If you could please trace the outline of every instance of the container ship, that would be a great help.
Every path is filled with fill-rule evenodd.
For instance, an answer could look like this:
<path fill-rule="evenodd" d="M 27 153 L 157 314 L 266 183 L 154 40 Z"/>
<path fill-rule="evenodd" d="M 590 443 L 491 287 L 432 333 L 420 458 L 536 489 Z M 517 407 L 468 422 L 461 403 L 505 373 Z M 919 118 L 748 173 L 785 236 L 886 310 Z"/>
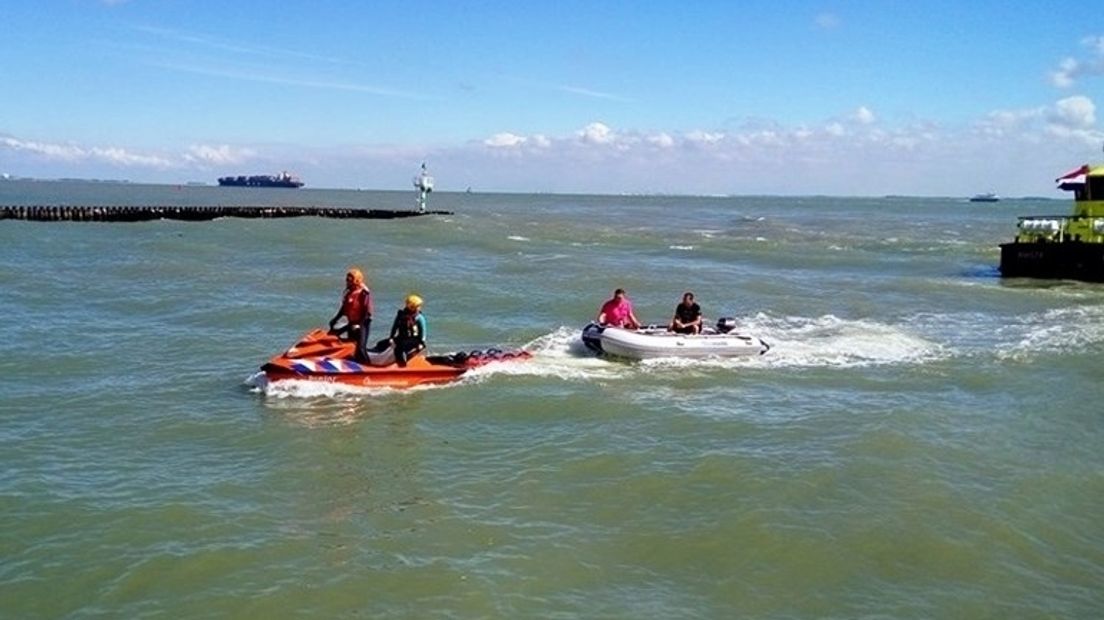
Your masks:
<path fill-rule="evenodd" d="M 285 171 L 277 175 L 230 176 L 218 178 L 218 184 L 221 186 L 254 187 L 300 188 L 305 184 L 297 177 L 291 175 Z"/>
<path fill-rule="evenodd" d="M 1019 217 L 1018 232 L 1013 242 L 1001 244 L 1000 270 L 1002 277 L 1023 277 L 1053 279 L 1069 279 L 1093 282 L 1104 282 L 1104 165 L 1084 165 L 1056 179 L 1059 189 L 1073 192 L 1074 210 L 1072 215 L 1040 215 Z"/>

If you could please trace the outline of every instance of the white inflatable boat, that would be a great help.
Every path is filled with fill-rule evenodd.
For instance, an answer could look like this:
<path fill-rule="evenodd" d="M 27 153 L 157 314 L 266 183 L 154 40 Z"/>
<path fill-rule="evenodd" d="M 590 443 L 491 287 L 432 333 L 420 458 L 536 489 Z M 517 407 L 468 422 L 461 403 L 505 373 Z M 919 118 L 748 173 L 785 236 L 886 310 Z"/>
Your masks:
<path fill-rule="evenodd" d="M 718 319 L 716 327 L 704 327 L 702 333 L 692 335 L 669 332 L 666 327 L 651 325 L 634 330 L 604 326 L 592 322 L 583 329 L 582 339 L 587 348 L 598 353 L 637 360 L 653 358 L 670 357 L 700 358 L 713 356 L 718 357 L 732 357 L 762 355 L 770 349 L 769 345 L 757 337 L 733 332 L 735 321 L 730 318 Z"/>

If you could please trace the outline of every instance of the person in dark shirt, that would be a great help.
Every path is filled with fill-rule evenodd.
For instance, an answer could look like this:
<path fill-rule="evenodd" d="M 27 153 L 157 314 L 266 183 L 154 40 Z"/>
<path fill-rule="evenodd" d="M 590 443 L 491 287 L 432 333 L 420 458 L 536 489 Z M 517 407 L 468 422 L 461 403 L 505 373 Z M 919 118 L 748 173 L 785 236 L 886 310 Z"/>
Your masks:
<path fill-rule="evenodd" d="M 426 348 L 427 328 L 426 319 L 422 313 L 423 301 L 419 295 L 411 294 L 406 298 L 404 307 L 397 312 L 390 334 L 390 339 L 394 346 L 394 351 L 397 364 L 401 367 L 405 367 L 408 359 Z"/>
<path fill-rule="evenodd" d="M 702 323 L 701 307 L 694 300 L 694 296 L 692 292 L 686 292 L 683 296 L 682 301 L 677 305 L 671 322 L 667 329 L 676 333 L 693 334 L 701 333 Z"/>

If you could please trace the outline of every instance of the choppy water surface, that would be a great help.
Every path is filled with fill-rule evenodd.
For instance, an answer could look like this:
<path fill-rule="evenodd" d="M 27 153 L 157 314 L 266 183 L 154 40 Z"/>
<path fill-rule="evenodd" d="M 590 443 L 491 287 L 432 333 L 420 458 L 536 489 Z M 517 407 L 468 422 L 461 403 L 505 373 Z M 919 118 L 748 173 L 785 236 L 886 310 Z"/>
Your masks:
<path fill-rule="evenodd" d="M 305 219 L 121 224 L 0 222 L 0 617 L 546 617 L 569 618 L 894 617 L 1095 618 L 1104 614 L 1104 364 L 1104 286 L 1068 282 L 1003 281 L 997 277 L 998 243 L 1012 235 L 1016 214 L 1067 212 L 1067 202 L 1013 201 L 981 206 L 951 199 L 705 198 L 439 194 L 430 203 L 456 215 L 394 222 Z M 532 363 L 482 368 L 457 385 L 404 392 L 374 392 L 320 385 L 263 386 L 254 375 L 260 363 L 333 315 L 347 266 L 364 267 L 384 321 L 411 290 L 426 298 L 433 349 L 442 352 L 496 345 L 529 348 Z M 731 315 L 774 347 L 755 360 L 621 364 L 589 357 L 578 342 L 578 330 L 617 286 L 626 287 L 644 320 L 665 321 L 684 290 L 694 290 L 709 317 Z M 403 193 L 226 189 L 2 182 L 1 204 L 290 204 L 409 208 L 413 197 Z"/>

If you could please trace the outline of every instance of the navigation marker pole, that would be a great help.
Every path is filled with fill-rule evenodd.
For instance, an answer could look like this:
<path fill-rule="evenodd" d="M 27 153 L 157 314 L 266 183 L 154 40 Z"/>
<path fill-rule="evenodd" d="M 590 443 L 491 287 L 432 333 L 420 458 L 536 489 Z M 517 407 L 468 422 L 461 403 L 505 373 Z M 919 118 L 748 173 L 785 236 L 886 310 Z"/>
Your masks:
<path fill-rule="evenodd" d="M 414 177 L 413 182 L 414 187 L 418 192 L 417 204 L 419 212 L 425 212 L 426 208 L 426 202 L 427 194 L 433 190 L 434 182 L 434 178 L 428 175 L 425 162 L 421 163 L 421 171 L 419 175 Z"/>

